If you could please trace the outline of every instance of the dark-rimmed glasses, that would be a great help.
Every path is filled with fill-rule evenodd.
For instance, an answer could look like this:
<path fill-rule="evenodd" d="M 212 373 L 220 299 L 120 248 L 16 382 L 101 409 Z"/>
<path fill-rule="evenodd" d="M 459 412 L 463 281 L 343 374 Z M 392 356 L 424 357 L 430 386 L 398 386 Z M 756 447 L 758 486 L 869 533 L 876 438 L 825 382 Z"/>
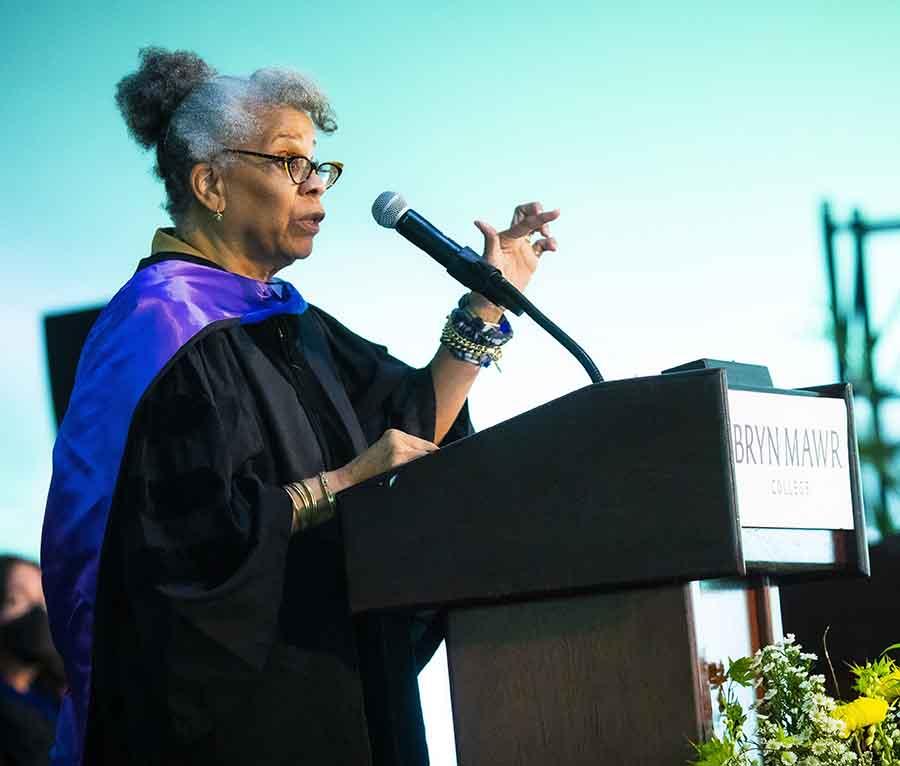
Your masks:
<path fill-rule="evenodd" d="M 315 171 L 323 182 L 326 190 L 331 187 L 338 181 L 343 169 L 343 162 L 330 161 L 318 163 L 302 155 L 272 155 L 248 150 L 225 148 L 224 152 L 259 157 L 283 166 L 286 172 L 294 184 L 299 185 L 306 181 Z"/>

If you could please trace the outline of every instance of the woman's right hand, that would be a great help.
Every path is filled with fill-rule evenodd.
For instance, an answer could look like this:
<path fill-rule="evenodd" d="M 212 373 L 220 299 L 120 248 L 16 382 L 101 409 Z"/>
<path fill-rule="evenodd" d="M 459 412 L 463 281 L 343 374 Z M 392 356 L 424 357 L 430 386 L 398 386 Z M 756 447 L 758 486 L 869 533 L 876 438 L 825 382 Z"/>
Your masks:
<path fill-rule="evenodd" d="M 325 475 L 332 492 L 336 493 L 362 482 L 372 477 L 440 449 L 433 443 L 396 429 L 388 429 L 377 441 L 348 464 Z"/>

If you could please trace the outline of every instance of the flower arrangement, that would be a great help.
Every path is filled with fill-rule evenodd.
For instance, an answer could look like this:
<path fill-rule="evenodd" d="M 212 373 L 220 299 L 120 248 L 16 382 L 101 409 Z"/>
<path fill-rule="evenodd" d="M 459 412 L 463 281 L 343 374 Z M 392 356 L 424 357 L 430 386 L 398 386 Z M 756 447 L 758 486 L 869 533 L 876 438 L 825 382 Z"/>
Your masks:
<path fill-rule="evenodd" d="M 712 679 L 721 718 L 717 731 L 706 743 L 695 745 L 696 757 L 688 763 L 695 766 L 900 766 L 900 667 L 887 653 L 900 648 L 900 643 L 887 648 L 878 660 L 851 666 L 857 698 L 843 705 L 826 694 L 824 677 L 810 672 L 817 655 L 805 653 L 789 634 L 783 642 L 764 647 L 753 656 L 730 661 L 727 669 Z M 757 689 L 757 700 L 747 708 L 739 702 L 737 691 L 741 686 Z M 756 718 L 756 736 L 747 734 L 749 716 Z"/>

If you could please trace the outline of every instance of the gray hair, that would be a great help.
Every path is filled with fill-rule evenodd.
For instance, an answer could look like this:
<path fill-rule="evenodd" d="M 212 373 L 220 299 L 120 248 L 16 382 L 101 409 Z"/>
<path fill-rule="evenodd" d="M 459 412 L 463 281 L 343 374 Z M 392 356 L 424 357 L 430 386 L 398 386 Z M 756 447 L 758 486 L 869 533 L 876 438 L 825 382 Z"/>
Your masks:
<path fill-rule="evenodd" d="M 164 182 L 167 198 L 165 207 L 176 224 L 181 223 L 193 200 L 189 179 L 192 167 L 197 163 L 213 161 L 225 146 L 247 142 L 262 131 L 261 117 L 267 109 L 287 105 L 305 113 L 322 132 L 331 133 L 337 129 L 333 111 L 326 97 L 311 80 L 294 71 L 270 68 L 257 70 L 247 78 L 220 75 L 193 52 L 185 51 L 170 52 L 155 46 L 139 50 L 140 68 L 119 81 L 116 91 L 116 101 L 131 134 L 142 147 L 156 149 L 156 173 Z"/>

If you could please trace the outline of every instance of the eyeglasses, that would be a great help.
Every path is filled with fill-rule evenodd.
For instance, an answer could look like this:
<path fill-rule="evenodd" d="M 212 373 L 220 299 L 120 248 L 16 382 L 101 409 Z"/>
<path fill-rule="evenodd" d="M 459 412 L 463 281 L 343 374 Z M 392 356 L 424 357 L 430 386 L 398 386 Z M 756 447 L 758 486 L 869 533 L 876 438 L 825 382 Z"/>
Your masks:
<path fill-rule="evenodd" d="M 317 163 L 302 155 L 287 156 L 283 155 L 273 155 L 247 150 L 225 148 L 224 152 L 259 157 L 283 166 L 286 172 L 294 184 L 299 185 L 308 179 L 314 170 L 323 182 L 326 189 L 332 187 L 337 181 L 343 170 L 343 163 L 335 161 Z"/>

